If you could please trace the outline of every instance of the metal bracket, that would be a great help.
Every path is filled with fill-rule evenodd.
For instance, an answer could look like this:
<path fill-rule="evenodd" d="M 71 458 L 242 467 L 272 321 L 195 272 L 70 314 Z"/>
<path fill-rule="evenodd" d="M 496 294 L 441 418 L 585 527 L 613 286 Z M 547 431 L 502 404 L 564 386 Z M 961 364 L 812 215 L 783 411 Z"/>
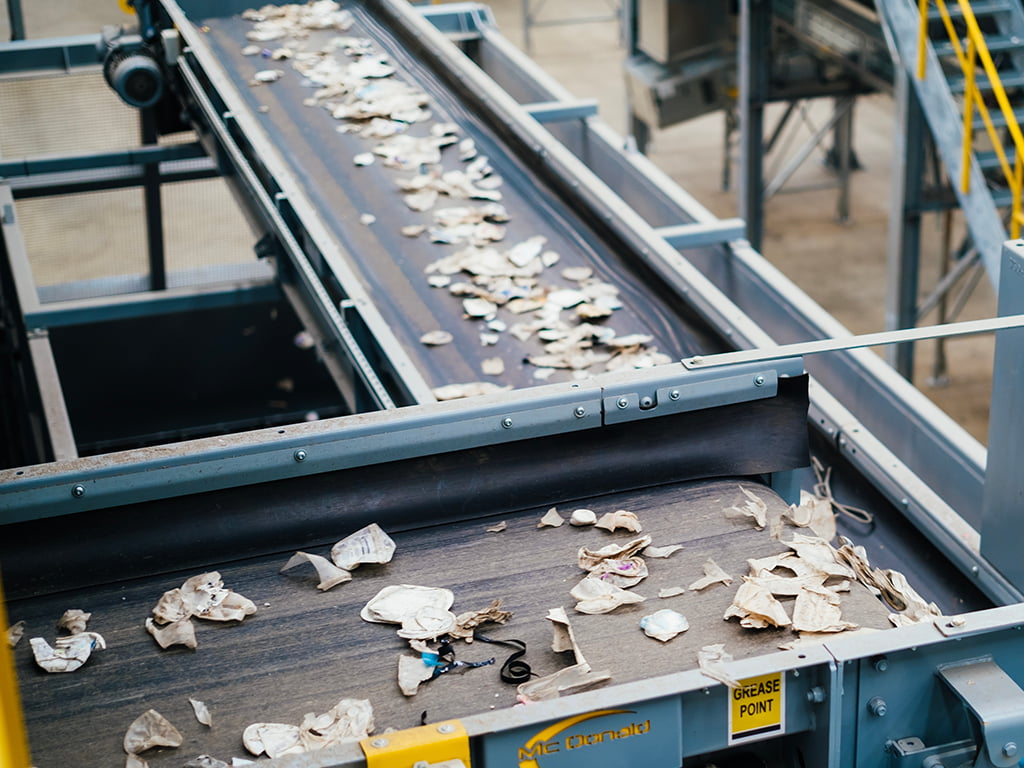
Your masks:
<path fill-rule="evenodd" d="M 1018 765 L 1024 745 L 1024 691 L 989 656 L 954 664 L 939 666 L 937 673 L 961 699 L 965 706 L 974 716 L 980 729 L 980 746 L 975 768 L 1008 768 Z"/>
<path fill-rule="evenodd" d="M 452 720 L 361 739 L 360 744 L 366 757 L 366 768 L 437 768 L 439 763 L 449 768 L 460 764 L 465 768 L 470 768 L 470 755 L 468 734 L 462 723 L 456 720 Z"/>

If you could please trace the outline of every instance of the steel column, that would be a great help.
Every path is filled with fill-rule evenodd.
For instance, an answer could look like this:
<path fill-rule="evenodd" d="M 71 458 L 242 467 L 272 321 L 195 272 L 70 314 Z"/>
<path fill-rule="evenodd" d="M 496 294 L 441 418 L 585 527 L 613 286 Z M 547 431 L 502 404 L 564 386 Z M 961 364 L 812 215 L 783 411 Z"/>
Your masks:
<path fill-rule="evenodd" d="M 742 0 L 740 4 L 740 20 L 738 76 L 739 82 L 739 117 L 741 134 L 740 159 L 741 172 L 739 195 L 739 216 L 747 221 L 747 239 L 755 249 L 760 250 L 764 231 L 763 208 L 764 109 L 768 98 L 772 12 L 772 0 Z"/>
<path fill-rule="evenodd" d="M 7 4 L 10 27 L 10 39 L 13 41 L 24 40 L 26 36 L 24 23 L 24 19 L 21 7 L 21 0 L 8 0 Z"/>
<path fill-rule="evenodd" d="M 162 207 L 160 184 L 160 169 L 159 162 L 151 162 L 143 165 L 143 189 L 146 220 L 150 282 L 150 290 L 164 290 L 167 284 L 164 245 Z M 156 145 L 158 141 L 158 132 L 156 122 L 156 114 L 153 108 L 140 110 L 141 141 L 144 146 Z"/>

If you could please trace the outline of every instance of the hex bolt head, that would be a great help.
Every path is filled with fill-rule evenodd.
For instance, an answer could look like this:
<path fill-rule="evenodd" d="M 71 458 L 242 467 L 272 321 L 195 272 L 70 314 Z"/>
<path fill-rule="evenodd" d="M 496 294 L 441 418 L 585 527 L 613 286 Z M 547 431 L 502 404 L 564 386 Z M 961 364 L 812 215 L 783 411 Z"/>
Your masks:
<path fill-rule="evenodd" d="M 302 462 L 306 460 L 307 454 L 305 450 L 299 449 L 294 452 L 293 457 L 296 462 Z"/>
<path fill-rule="evenodd" d="M 513 420 L 509 417 L 505 417 L 501 422 L 502 427 L 507 429 L 513 427 Z"/>
<path fill-rule="evenodd" d="M 620 397 L 617 401 L 617 407 L 621 409 L 627 408 L 629 403 L 627 397 Z"/>
<path fill-rule="evenodd" d="M 887 713 L 887 705 L 884 699 L 880 697 L 874 697 L 869 700 L 867 706 L 870 713 L 878 717 L 884 717 Z"/>
<path fill-rule="evenodd" d="M 85 495 L 86 491 L 83 485 L 78 484 L 74 486 L 71 490 L 71 495 L 75 498 L 81 498 Z"/>
<path fill-rule="evenodd" d="M 438 726 L 437 731 L 443 734 L 449 734 L 455 732 L 455 726 L 449 723 Z"/>
<path fill-rule="evenodd" d="M 1018 752 L 1018 747 L 1015 742 L 1010 741 L 1003 745 L 1002 750 L 1003 755 L 1009 758 L 1016 756 Z"/>
<path fill-rule="evenodd" d="M 818 704 L 823 703 L 826 699 L 826 690 L 821 686 L 814 686 L 807 692 L 806 696 L 809 703 Z"/>
<path fill-rule="evenodd" d="M 670 398 L 673 400 L 677 400 L 680 398 L 681 394 L 678 390 L 672 390 L 670 393 Z"/>
<path fill-rule="evenodd" d="M 878 658 L 874 660 L 873 665 L 874 669 L 879 672 L 886 672 L 889 667 L 889 663 L 887 658 L 883 656 Z"/>
<path fill-rule="evenodd" d="M 389 742 L 387 738 L 374 738 L 370 743 L 372 747 L 378 748 L 382 748 L 388 746 Z"/>
<path fill-rule="evenodd" d="M 586 414 L 586 409 L 582 406 L 577 406 L 574 410 L 575 417 L 580 418 L 584 417 Z"/>
<path fill-rule="evenodd" d="M 758 375 L 754 377 L 753 382 L 755 386 L 760 387 L 765 384 L 765 377 L 762 375 Z"/>

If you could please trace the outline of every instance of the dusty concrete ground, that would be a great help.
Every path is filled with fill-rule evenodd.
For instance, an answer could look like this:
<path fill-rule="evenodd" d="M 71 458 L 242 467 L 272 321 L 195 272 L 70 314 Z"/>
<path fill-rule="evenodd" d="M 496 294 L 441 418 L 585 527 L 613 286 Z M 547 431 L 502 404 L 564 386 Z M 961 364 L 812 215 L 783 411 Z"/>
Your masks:
<path fill-rule="evenodd" d="M 863 169 L 853 176 L 850 220 L 842 224 L 836 219 L 837 191 L 821 188 L 835 180 L 816 151 L 766 207 L 765 255 L 806 292 L 855 333 L 883 330 L 885 319 L 887 238 L 892 135 L 892 101 L 881 93 L 859 100 L 855 115 L 855 148 Z M 538 63 L 577 96 L 598 98 L 602 117 L 619 132 L 624 132 L 627 111 L 618 25 L 614 22 L 568 23 L 534 28 L 532 54 Z M 735 192 L 722 189 L 724 122 L 721 114 L 714 114 L 656 133 L 649 151 L 654 162 L 718 216 L 733 216 L 737 208 Z M 916 384 L 981 442 L 986 441 L 993 347 L 992 337 L 948 341 L 949 383 L 942 387 L 929 386 L 935 344 L 918 343 Z M 103 260 L 104 224 L 90 213 L 59 225 L 41 215 L 37 224 L 48 235 L 35 237 L 39 243 L 54 242 L 48 256 L 39 258 L 58 274 L 80 276 L 83 265 Z M 31 38 L 97 32 L 102 24 L 130 21 L 111 0 L 80 0 L 74 3 L 25 3 L 26 27 Z M 178 220 L 186 225 L 187 233 L 168 232 L 170 258 L 205 259 L 194 251 L 200 247 L 212 249 L 214 258 L 223 258 L 234 247 L 228 234 L 241 225 L 227 210 L 208 232 L 216 237 L 195 237 L 196 222 L 184 214 Z M 608 6 L 600 0 L 584 3 L 579 0 L 531 0 L 535 12 L 546 22 L 607 14 Z M 494 0 L 490 4 L 504 34 L 522 47 L 523 0 Z M 922 294 L 934 284 L 939 264 L 941 222 L 934 217 L 926 221 Z M 994 315 L 994 295 L 986 280 L 982 280 L 961 317 L 965 319 Z M 809 116 L 819 126 L 828 116 L 829 102 L 811 104 Z M 46 116 L 46 124 L 57 127 L 55 135 L 67 137 L 67 116 Z M 0 38 L 8 37 L 5 2 L 0 0 Z M 804 125 L 793 137 L 795 148 L 811 134 Z M 66 259 L 68 241 L 74 242 L 76 268 Z M 224 193 L 210 190 L 210 201 L 222 199 Z M 11 154 L 0 135 L 0 152 Z M 53 230 L 63 227 L 55 241 Z"/>

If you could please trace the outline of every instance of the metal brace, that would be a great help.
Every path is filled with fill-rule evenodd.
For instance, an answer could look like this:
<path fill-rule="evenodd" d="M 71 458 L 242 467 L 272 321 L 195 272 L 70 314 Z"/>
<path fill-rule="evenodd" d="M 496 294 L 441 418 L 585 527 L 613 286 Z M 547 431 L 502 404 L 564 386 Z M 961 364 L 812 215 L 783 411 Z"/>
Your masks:
<path fill-rule="evenodd" d="M 461 722 L 453 720 L 370 737 L 359 741 L 367 760 L 367 768 L 443 768 L 470 768 L 470 754 L 468 734 Z"/>
<path fill-rule="evenodd" d="M 940 666 L 936 672 L 959 697 L 976 719 L 976 724 L 980 731 L 980 743 L 975 768 L 1010 768 L 1019 764 L 1024 746 L 1024 690 L 998 666 L 991 657 L 986 657 Z"/>

